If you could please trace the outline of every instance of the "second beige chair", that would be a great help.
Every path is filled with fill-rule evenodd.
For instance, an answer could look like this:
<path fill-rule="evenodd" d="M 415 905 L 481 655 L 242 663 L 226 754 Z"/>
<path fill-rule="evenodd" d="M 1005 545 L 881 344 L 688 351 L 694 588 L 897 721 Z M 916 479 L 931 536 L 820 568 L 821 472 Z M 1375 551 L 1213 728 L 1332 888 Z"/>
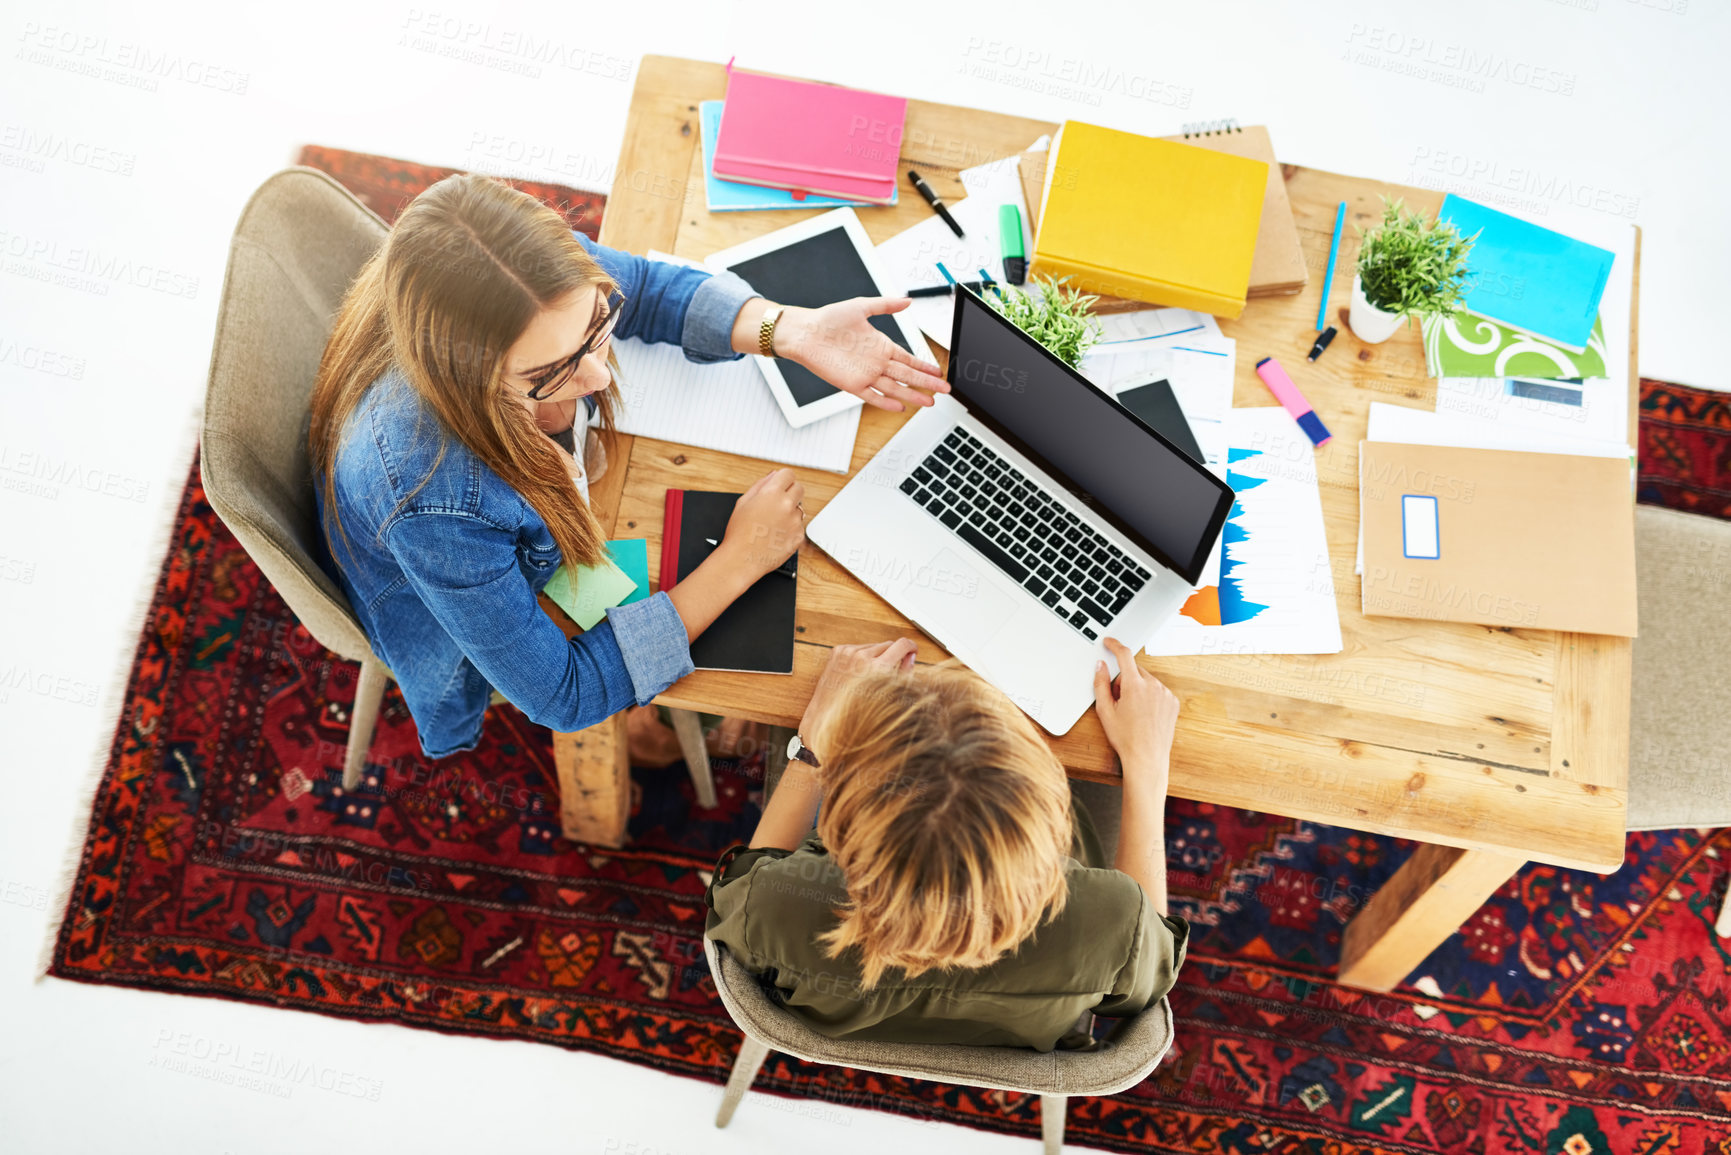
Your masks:
<path fill-rule="evenodd" d="M 1156 1068 L 1174 1042 L 1173 1017 L 1165 997 L 1140 1015 L 1119 1021 L 1113 1032 L 1092 1050 L 1040 1052 L 1025 1048 L 868 1042 L 831 1039 L 816 1032 L 793 1012 L 774 1004 L 756 979 L 723 947 L 706 937 L 703 945 L 713 981 L 727 1011 L 745 1036 L 731 1071 L 716 1119 L 717 1127 L 726 1127 L 771 1049 L 805 1060 L 898 1076 L 1041 1095 L 1042 1136 L 1046 1155 L 1056 1155 L 1062 1148 L 1068 1097 L 1110 1095 L 1140 1083 Z"/>
<path fill-rule="evenodd" d="M 1631 831 L 1731 825 L 1731 735 L 1720 675 L 1731 640 L 1731 521 L 1645 505 L 1636 508 L 1639 634 L 1633 645 L 1630 765 L 1627 822 Z M 1731 892 L 1729 888 L 1717 916 L 1716 934 L 1731 938 Z"/>

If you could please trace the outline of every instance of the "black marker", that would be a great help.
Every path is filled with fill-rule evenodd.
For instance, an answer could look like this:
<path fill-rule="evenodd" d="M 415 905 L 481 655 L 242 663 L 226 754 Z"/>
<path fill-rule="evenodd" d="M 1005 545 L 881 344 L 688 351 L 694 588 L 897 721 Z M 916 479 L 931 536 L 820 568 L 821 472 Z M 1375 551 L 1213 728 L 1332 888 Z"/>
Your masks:
<path fill-rule="evenodd" d="M 922 196 L 948 225 L 957 237 L 964 237 L 963 230 L 950 213 L 942 202 L 915 170 L 908 170 L 908 177 Z"/>
<path fill-rule="evenodd" d="M 1338 331 L 1332 325 L 1318 335 L 1308 355 L 1307 360 L 1313 362 L 1319 358 L 1329 345 Z"/>

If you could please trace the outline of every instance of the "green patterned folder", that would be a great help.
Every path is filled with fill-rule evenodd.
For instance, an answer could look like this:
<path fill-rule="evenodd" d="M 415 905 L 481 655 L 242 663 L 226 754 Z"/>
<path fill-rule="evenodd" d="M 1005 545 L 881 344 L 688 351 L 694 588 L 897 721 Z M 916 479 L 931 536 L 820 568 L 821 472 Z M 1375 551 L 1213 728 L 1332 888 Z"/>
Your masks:
<path fill-rule="evenodd" d="M 1421 321 L 1428 373 L 1434 377 L 1523 377 L 1545 379 L 1572 379 L 1605 377 L 1605 342 L 1601 318 L 1596 318 L 1585 351 L 1577 354 L 1541 338 L 1473 314 L 1463 312 L 1446 319 L 1431 315 Z"/>

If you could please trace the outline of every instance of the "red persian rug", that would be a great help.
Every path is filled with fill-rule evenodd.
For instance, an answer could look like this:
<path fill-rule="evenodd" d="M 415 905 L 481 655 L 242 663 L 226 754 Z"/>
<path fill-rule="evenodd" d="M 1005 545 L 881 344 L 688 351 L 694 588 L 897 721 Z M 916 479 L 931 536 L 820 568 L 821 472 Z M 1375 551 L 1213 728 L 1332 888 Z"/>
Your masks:
<path fill-rule="evenodd" d="M 585 1049 L 720 1083 L 740 1039 L 716 997 L 701 955 L 702 892 L 717 852 L 756 823 L 751 767 L 717 765 L 718 808 L 697 809 L 683 768 L 637 772 L 629 847 L 614 851 L 567 843 L 557 836 L 550 736 L 509 706 L 490 709 L 480 748 L 436 763 L 421 759 L 402 699 L 389 690 L 362 788 L 346 795 L 339 775 L 356 670 L 314 644 L 207 504 L 194 468 L 179 507 L 48 971 L 63 979 L 218 997 L 447 1031 Z M 1466 1151 L 1486 1155 L 1731 1155 L 1731 949 L 1710 930 L 1727 885 L 1731 830 L 1631 834 L 1624 869 L 1609 877 L 1534 864 L 1518 873 L 1396 992 L 1373 996 L 1330 983 L 1345 922 L 1406 857 L 1408 843 L 1286 818 L 1174 800 L 1168 819 L 1173 905 L 1194 924 L 1190 959 L 1171 998 L 1180 1026 L 1172 1055 L 1147 1082 L 1116 1097 L 1073 1100 L 1067 1127 L 1072 1143 L 1130 1152 L 1347 1155 Z M 772 1054 L 758 1089 L 1035 1136 L 1038 1099 L 819 1067 Z M 366 167 L 399 199 L 429 172 L 400 162 L 338 156 L 337 173 Z M 1672 493 L 1696 492 L 1700 474 L 1678 469 Z"/>
<path fill-rule="evenodd" d="M 1643 502 L 1723 518 L 1731 518 L 1731 393 L 1704 390 L 1643 378 L 1639 408 L 1638 499 Z"/>

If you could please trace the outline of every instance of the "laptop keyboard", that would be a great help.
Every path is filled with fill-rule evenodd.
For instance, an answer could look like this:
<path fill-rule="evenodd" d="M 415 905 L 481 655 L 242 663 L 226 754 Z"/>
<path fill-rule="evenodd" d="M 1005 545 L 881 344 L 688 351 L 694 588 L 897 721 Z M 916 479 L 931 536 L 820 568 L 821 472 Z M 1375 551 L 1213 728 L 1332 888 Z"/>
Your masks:
<path fill-rule="evenodd" d="M 981 441 L 960 426 L 953 428 L 898 488 L 1089 640 L 1096 639 L 1150 579 L 1151 574 Z"/>

